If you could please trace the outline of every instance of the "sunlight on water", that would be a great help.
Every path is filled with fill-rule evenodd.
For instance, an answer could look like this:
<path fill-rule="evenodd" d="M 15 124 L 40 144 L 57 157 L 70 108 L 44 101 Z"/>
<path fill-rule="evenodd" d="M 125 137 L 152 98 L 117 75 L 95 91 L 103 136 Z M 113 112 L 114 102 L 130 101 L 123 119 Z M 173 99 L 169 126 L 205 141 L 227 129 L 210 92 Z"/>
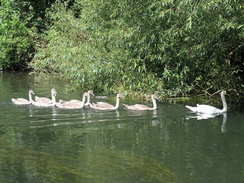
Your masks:
<path fill-rule="evenodd" d="M 55 87 L 58 92 L 58 99 L 80 99 L 81 90 L 69 90 L 69 83 L 51 78 L 43 79 L 21 74 L 0 74 L 0 168 L 0 182 L 18 182 L 22 183 L 45 182 L 60 182 L 115 183 L 158 183 L 172 183 L 176 182 L 185 183 L 202 183 L 231 182 L 240 183 L 244 181 L 244 132 L 244 110 L 230 110 L 226 115 L 212 116 L 198 116 L 191 113 L 181 104 L 175 104 L 159 103 L 158 110 L 142 112 L 126 110 L 122 107 L 115 111 L 98 111 L 87 108 L 79 110 L 64 110 L 53 107 L 48 108 L 31 106 L 17 106 L 11 103 L 11 98 L 17 96 L 26 98 L 28 89 L 32 88 L 39 96 L 50 96 L 50 88 Z M 105 100 L 115 104 L 114 95 Z M 124 99 L 123 103 L 139 103 L 143 101 L 128 101 Z"/>

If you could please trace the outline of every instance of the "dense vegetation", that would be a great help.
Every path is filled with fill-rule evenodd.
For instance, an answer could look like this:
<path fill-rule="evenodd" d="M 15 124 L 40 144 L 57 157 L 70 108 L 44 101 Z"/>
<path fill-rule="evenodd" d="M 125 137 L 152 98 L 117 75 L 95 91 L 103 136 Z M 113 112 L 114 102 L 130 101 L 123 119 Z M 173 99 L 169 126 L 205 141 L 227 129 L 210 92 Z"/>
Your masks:
<path fill-rule="evenodd" d="M 23 6 L 16 0 L 9 1 L 1 0 L 0 19 L 5 23 L 0 25 L 0 51 L 0 67 L 6 70 L 31 61 L 30 66 L 35 71 L 56 73 L 79 84 L 86 88 L 92 88 L 98 90 L 122 90 L 142 92 L 149 92 L 156 91 L 161 94 L 166 94 L 172 96 L 184 95 L 188 93 L 211 92 L 221 89 L 225 89 L 234 93 L 241 93 L 244 88 L 243 82 L 244 78 L 244 4 L 242 0 L 132 0 L 119 1 L 115 0 L 79 0 L 45 3 L 40 6 L 35 6 L 35 1 L 21 1 L 27 3 Z M 28 11 L 29 16 L 22 16 Z M 13 2 L 14 6 L 7 2 Z M 52 3 L 52 7 L 46 10 Z"/>

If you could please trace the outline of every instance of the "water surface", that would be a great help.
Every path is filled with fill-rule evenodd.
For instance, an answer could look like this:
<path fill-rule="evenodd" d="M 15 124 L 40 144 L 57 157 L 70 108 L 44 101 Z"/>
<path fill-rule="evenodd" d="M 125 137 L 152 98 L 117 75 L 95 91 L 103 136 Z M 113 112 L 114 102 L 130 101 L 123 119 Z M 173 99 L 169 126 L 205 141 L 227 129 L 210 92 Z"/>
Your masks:
<path fill-rule="evenodd" d="M 214 183 L 218 182 L 227 183 L 231 182 L 244 183 L 244 111 L 238 107 L 232 107 L 226 116 L 221 115 L 208 119 L 189 118 L 192 116 L 183 104 L 158 103 L 158 111 L 138 112 L 132 112 L 121 108 L 116 111 L 96 111 L 91 109 L 73 110 L 62 110 L 54 107 L 48 108 L 29 106 L 17 106 L 11 103 L 11 98 L 17 96 L 26 98 L 28 89 L 32 88 L 39 96 L 50 96 L 51 87 L 56 87 L 59 99 L 70 99 L 79 98 L 81 91 L 73 88 L 71 84 L 51 77 L 45 79 L 20 73 L 14 74 L 0 73 L 0 182 L 9 183 L 43 183 L 55 182 L 64 183 L 70 182 L 75 183 L 156 183 Z M 107 101 L 113 104 L 115 95 L 111 94 Z M 131 101 L 124 99 L 122 103 L 140 103 L 143 101 Z"/>

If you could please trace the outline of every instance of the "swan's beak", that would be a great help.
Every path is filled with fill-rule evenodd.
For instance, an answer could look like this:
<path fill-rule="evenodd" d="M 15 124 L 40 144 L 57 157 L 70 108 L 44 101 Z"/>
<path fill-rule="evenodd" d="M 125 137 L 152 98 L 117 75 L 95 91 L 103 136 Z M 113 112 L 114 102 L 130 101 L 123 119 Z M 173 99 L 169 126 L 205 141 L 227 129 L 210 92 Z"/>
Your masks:
<path fill-rule="evenodd" d="M 29 90 L 31 94 L 35 95 L 35 92 L 33 90 Z"/>
<path fill-rule="evenodd" d="M 56 98 L 57 94 L 56 89 L 53 93 L 53 97 L 54 95 Z"/>
<path fill-rule="evenodd" d="M 157 94 L 153 94 L 153 96 L 156 100 L 160 100 L 159 96 Z"/>
<path fill-rule="evenodd" d="M 118 96 L 120 97 L 118 98 L 125 98 L 125 95 L 120 93 Z"/>
<path fill-rule="evenodd" d="M 94 92 L 92 91 L 94 90 L 89 90 L 88 93 L 89 94 L 93 96 L 95 96 Z"/>

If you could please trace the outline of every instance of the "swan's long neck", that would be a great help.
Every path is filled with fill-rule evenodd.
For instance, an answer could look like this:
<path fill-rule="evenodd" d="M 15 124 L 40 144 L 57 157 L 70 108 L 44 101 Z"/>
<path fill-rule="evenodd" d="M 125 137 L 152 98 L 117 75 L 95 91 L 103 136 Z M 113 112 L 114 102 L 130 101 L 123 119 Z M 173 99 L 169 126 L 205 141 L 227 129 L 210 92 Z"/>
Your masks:
<path fill-rule="evenodd" d="M 86 101 L 85 105 L 90 105 L 90 94 L 88 92 L 87 97 L 87 103 Z"/>
<path fill-rule="evenodd" d="M 86 91 L 83 95 L 82 100 L 82 102 L 84 105 L 87 95 Z M 88 96 L 88 98 L 89 98 L 89 97 Z"/>
<path fill-rule="evenodd" d="M 221 97 L 223 105 L 223 110 L 222 108 L 221 112 L 226 112 L 227 110 L 227 105 L 226 101 L 225 96 L 222 92 L 221 94 Z"/>
<path fill-rule="evenodd" d="M 157 105 L 156 100 L 153 95 L 152 97 L 153 109 L 154 110 L 158 109 L 157 108 Z"/>
<path fill-rule="evenodd" d="M 51 99 L 53 104 L 56 104 L 56 98 L 55 94 L 52 94 L 52 98 Z"/>
<path fill-rule="evenodd" d="M 33 102 L 32 97 L 32 93 L 33 92 L 29 91 L 29 101 L 32 103 Z"/>
<path fill-rule="evenodd" d="M 121 97 L 117 96 L 116 100 L 116 104 L 114 108 L 114 109 L 118 109 L 120 100 L 120 98 Z"/>

